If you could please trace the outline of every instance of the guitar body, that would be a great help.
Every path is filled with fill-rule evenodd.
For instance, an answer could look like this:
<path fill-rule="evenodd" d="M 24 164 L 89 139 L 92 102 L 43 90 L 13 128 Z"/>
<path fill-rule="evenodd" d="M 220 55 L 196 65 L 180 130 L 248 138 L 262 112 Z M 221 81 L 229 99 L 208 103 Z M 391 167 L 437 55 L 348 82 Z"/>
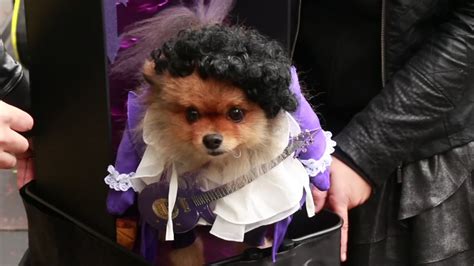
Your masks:
<path fill-rule="evenodd" d="M 144 188 L 138 195 L 138 208 L 144 221 L 157 230 L 166 230 L 168 219 L 168 203 L 169 183 L 165 182 L 156 182 Z M 172 213 L 173 229 L 175 233 L 184 233 L 190 231 L 197 225 L 199 218 L 202 218 L 212 225 L 215 217 L 207 204 L 200 206 L 196 206 L 191 199 L 195 195 L 202 193 L 203 192 L 197 189 L 187 188 L 183 189 L 179 188 L 175 205 Z"/>

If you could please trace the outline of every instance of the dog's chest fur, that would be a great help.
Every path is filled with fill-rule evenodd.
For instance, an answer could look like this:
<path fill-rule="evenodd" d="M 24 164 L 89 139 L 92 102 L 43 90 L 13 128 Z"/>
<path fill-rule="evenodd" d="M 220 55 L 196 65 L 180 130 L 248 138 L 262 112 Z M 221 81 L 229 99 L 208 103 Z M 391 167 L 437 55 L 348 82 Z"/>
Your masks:
<path fill-rule="evenodd" d="M 280 155 L 286 146 L 288 141 L 288 121 L 285 113 L 281 112 L 277 117 L 273 118 L 268 130 L 268 136 L 265 141 L 252 149 L 239 148 L 236 154 L 227 154 L 222 158 L 217 158 L 216 160 L 212 160 L 204 167 L 203 167 L 198 176 L 198 182 L 202 189 L 207 190 L 229 182 L 248 172 L 253 168 L 270 161 Z M 188 171 L 185 163 L 182 163 L 182 168 L 178 170 L 178 174 Z"/>

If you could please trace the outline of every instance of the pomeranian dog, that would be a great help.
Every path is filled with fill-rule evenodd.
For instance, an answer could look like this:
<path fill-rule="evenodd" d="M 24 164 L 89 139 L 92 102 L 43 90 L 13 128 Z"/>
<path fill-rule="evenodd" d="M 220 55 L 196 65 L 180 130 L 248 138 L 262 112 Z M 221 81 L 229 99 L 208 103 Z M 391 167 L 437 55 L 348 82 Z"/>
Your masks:
<path fill-rule="evenodd" d="M 288 129 L 285 111 L 291 112 L 297 108 L 297 102 L 289 87 L 291 79 L 290 70 L 290 60 L 279 44 L 266 38 L 256 31 L 237 26 L 212 25 L 200 28 L 184 30 L 153 52 L 150 59 L 145 63 L 143 73 L 150 86 L 147 96 L 147 110 L 143 123 L 143 128 L 147 135 L 153 139 L 152 144 L 166 156 L 165 161 L 175 164 L 178 174 L 201 169 L 199 184 L 205 190 L 224 184 L 249 171 L 251 168 L 269 161 L 279 155 L 284 147 L 281 140 L 288 139 Z M 174 265 L 202 265 L 204 261 L 202 243 L 198 240 L 192 246 L 170 253 L 170 259 Z"/>
<path fill-rule="evenodd" d="M 257 31 L 234 27 L 216 25 L 194 30 L 188 30 L 180 33 L 178 37 L 166 43 L 162 49 L 155 50 L 152 55 L 153 59 L 144 64 L 144 78 L 152 87 L 147 97 L 148 107 L 143 127 L 148 129 L 148 134 L 155 139 L 154 144 L 167 155 L 169 162 L 175 163 L 179 172 L 188 172 L 206 165 L 206 172 L 213 172 L 221 177 L 216 179 L 220 185 L 256 165 L 274 158 L 276 154 L 273 145 L 287 132 L 281 124 L 286 118 L 282 111 L 294 111 L 298 104 L 289 89 L 290 79 L 290 62 L 280 45 L 260 35 Z"/>

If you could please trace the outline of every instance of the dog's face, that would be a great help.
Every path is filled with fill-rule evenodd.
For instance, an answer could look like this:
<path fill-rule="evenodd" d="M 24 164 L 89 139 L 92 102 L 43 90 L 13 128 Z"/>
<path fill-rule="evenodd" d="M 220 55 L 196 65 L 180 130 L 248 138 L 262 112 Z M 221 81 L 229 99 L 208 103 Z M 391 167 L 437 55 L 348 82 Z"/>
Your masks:
<path fill-rule="evenodd" d="M 214 160 L 221 158 L 230 153 L 238 153 L 240 149 L 250 149 L 263 142 L 268 132 L 269 121 L 264 112 L 257 104 L 249 101 L 241 89 L 230 84 L 210 78 L 204 80 L 196 73 L 183 77 L 173 77 L 167 73 L 157 76 L 153 69 L 149 69 L 145 66 L 145 77 L 153 86 L 153 92 L 150 97 L 152 112 L 156 114 L 156 118 L 149 120 L 159 123 L 161 129 L 160 136 L 167 143 L 180 148 L 175 151 L 190 152 L 199 157 Z M 151 68 L 153 64 L 149 64 L 148 68 Z"/>

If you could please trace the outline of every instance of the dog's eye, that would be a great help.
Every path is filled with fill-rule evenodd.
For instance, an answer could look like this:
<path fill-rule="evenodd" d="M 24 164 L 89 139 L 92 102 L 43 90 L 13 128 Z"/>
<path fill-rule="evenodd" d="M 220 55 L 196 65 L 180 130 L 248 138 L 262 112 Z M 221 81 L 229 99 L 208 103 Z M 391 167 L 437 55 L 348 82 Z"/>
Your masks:
<path fill-rule="evenodd" d="M 232 121 L 237 123 L 242 121 L 244 117 L 244 112 L 240 109 L 236 107 L 232 107 L 228 112 L 228 116 Z"/>
<path fill-rule="evenodd" d="M 197 121 L 200 117 L 200 115 L 197 109 L 191 107 L 186 110 L 186 118 L 189 123 L 193 123 Z"/>

